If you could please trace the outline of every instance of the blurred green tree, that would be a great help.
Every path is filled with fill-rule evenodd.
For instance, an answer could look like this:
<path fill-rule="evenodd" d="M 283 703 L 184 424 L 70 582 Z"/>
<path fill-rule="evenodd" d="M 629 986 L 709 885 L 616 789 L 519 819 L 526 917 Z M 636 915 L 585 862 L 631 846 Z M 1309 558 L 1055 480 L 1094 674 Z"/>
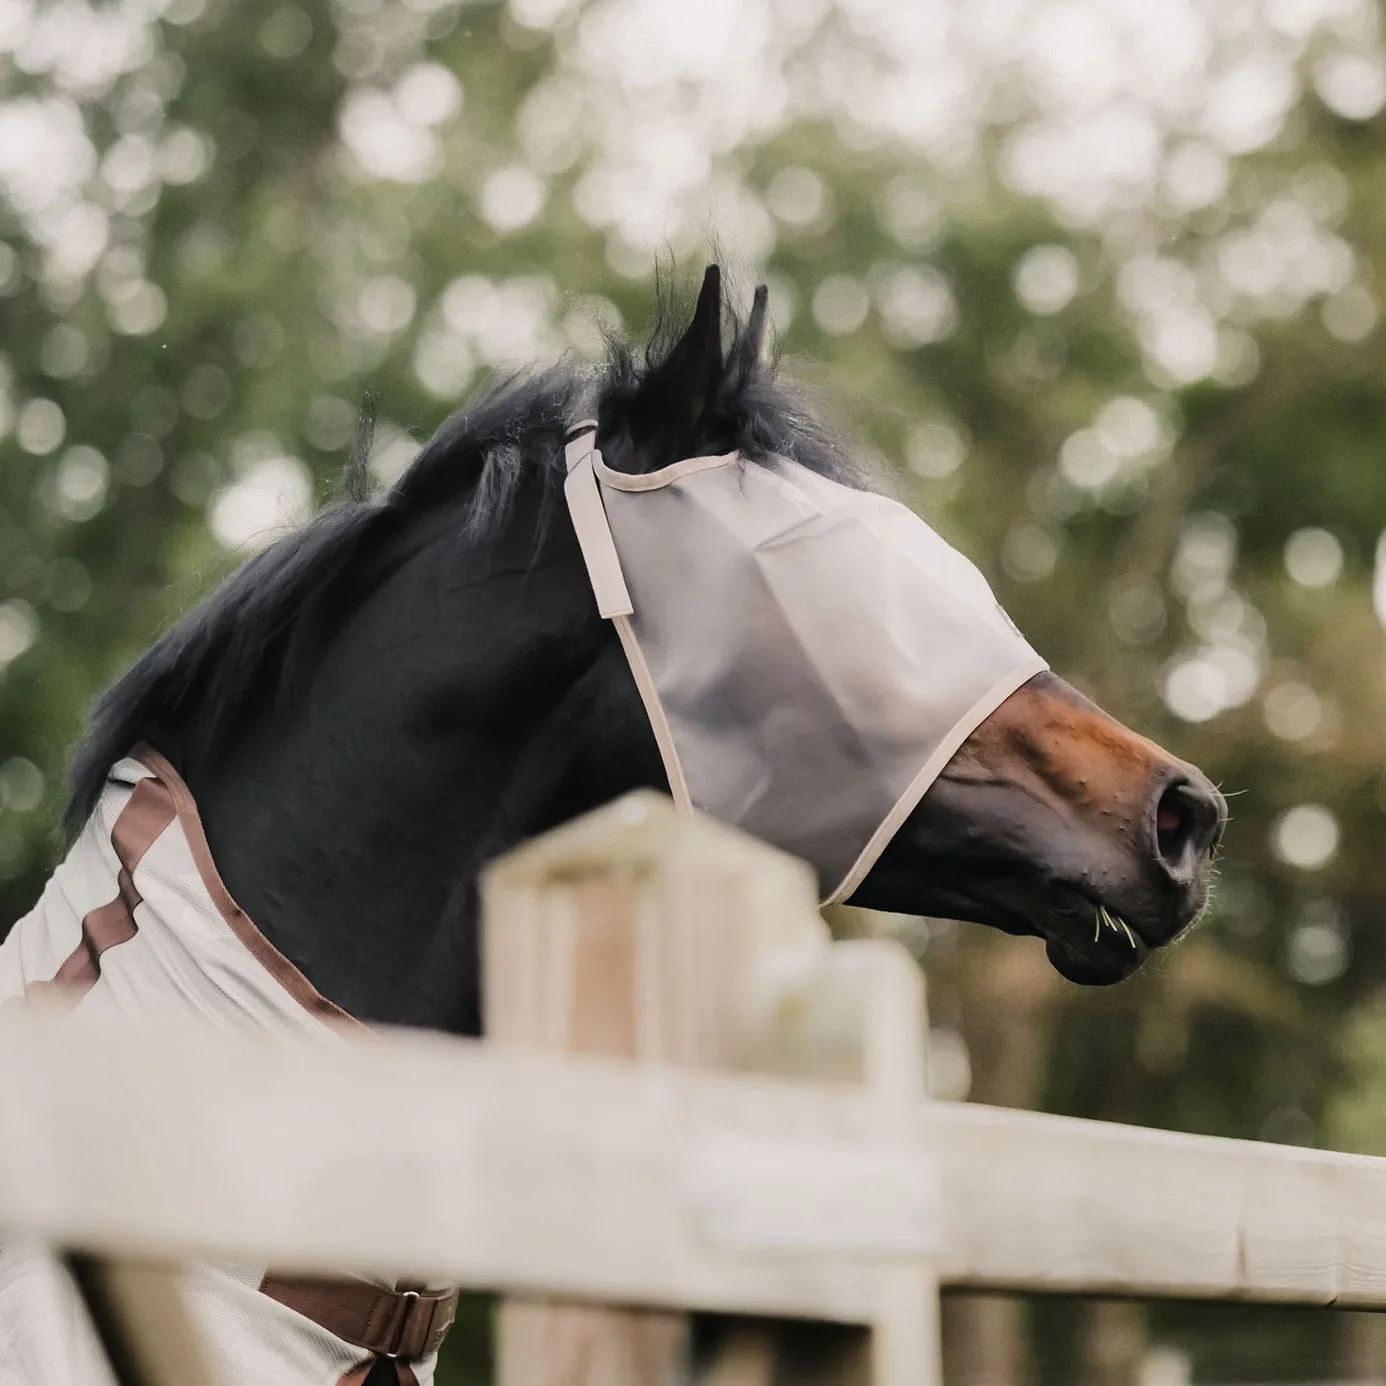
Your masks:
<path fill-rule="evenodd" d="M 812 381 L 898 471 L 907 496 L 994 576 L 1000 596 L 1052 663 L 1119 716 L 1208 768 L 1236 796 L 1217 898 L 1202 929 L 1139 980 L 1101 996 L 1056 986 L 1033 944 L 930 922 L 910 929 L 930 974 L 935 1022 L 966 1043 L 977 1097 L 1241 1137 L 1380 1145 L 1379 1003 L 1386 972 L 1386 856 L 1374 850 L 1386 805 L 1386 577 L 1386 389 L 1379 315 L 1386 81 L 1376 0 L 1173 1 L 1146 8 L 1110 0 L 708 1 L 687 17 L 653 0 L 106 0 L 0 0 L 0 929 L 27 909 L 55 858 L 63 766 L 90 696 L 259 538 L 330 495 L 365 390 L 377 394 L 383 423 L 373 470 L 385 480 L 482 376 L 563 351 L 599 352 L 601 328 L 647 320 L 656 255 L 670 251 L 690 268 L 716 239 L 749 284 L 765 273 L 789 369 Z M 1333 1317 L 1157 1309 L 1135 1325 L 1057 1305 L 1033 1313 L 957 1312 L 957 1378 L 991 1337 L 1002 1380 L 1130 1380 L 1147 1335 L 1189 1353 L 1195 1373 L 1309 1376 L 1371 1349 Z M 482 1369 L 483 1304 L 450 1354 L 451 1381 Z"/>

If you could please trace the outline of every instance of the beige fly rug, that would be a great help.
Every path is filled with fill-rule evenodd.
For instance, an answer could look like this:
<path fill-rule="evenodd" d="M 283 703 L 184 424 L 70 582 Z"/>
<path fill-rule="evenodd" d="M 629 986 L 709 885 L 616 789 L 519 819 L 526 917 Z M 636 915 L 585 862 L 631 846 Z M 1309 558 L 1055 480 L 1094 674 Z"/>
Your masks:
<path fill-rule="evenodd" d="M 67 1010 L 66 1023 L 133 1023 L 152 1014 L 177 1013 L 214 1028 L 315 1036 L 335 1044 L 358 1023 L 320 994 L 239 909 L 218 875 L 192 795 L 173 767 L 159 753 L 143 747 L 114 766 L 97 808 L 33 910 L 16 924 L 0 948 L 0 1007 L 40 997 Z M 278 1277 L 264 1267 L 192 1266 L 182 1281 L 189 1309 L 224 1386 L 360 1386 L 368 1376 L 403 1386 L 430 1386 L 437 1349 L 455 1313 L 456 1293 L 355 1280 Z M 0 1386 L 113 1386 L 113 1377 L 63 1267 L 42 1247 L 0 1241 Z"/>

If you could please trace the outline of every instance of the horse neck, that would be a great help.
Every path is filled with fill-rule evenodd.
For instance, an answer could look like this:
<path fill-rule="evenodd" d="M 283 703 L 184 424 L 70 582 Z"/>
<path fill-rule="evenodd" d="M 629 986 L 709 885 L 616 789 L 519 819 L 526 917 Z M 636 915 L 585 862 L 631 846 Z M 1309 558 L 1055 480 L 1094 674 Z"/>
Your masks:
<path fill-rule="evenodd" d="M 462 543 L 456 522 L 435 524 L 436 534 L 408 539 L 404 558 L 335 634 L 295 704 L 254 713 L 216 763 L 188 773 L 218 866 L 233 896 L 266 935 L 323 993 L 361 1020 L 478 1033 L 480 1026 L 476 911 L 478 871 L 487 859 L 575 809 L 572 771 L 588 689 L 611 637 L 596 617 L 571 535 L 558 525 L 536 555 L 515 542 L 519 518 L 496 540 Z"/>

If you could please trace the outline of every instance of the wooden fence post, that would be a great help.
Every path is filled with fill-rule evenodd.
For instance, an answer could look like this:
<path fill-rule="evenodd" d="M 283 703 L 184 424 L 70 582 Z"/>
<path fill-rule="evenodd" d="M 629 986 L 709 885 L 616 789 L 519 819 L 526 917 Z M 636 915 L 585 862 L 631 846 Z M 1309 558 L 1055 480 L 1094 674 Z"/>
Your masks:
<path fill-rule="evenodd" d="M 484 879 L 484 1026 L 488 1041 L 512 1047 L 719 1068 L 755 1067 L 758 1047 L 752 1035 L 754 963 L 767 949 L 825 951 L 828 935 L 816 909 L 815 881 L 805 865 L 708 819 L 680 814 L 665 796 L 642 792 L 624 798 L 517 850 L 491 867 Z M 497 1386 L 674 1386 L 689 1376 L 689 1319 L 684 1315 L 510 1299 L 502 1303 L 497 1330 Z M 768 1379 L 768 1355 L 743 1337 L 737 1345 L 737 1380 Z"/>
<path fill-rule="evenodd" d="M 864 1017 L 866 1032 L 864 1078 L 874 1101 L 877 1129 L 882 1136 L 903 1137 L 927 1095 L 927 1038 L 922 977 L 912 957 L 898 944 L 882 942 L 838 946 L 837 954 L 852 946 L 868 950 L 875 975 L 865 993 L 870 1008 Z M 873 1386 L 942 1386 L 938 1280 L 932 1266 L 915 1264 L 893 1267 L 882 1272 L 879 1309 L 873 1328 Z"/>
<path fill-rule="evenodd" d="M 926 1093 L 926 1031 L 921 975 L 904 949 L 887 942 L 859 941 L 831 946 L 816 906 L 814 879 L 805 865 L 708 819 L 681 815 L 664 796 L 637 793 L 542 838 L 493 865 L 484 881 L 485 1030 L 489 1041 L 523 1048 L 709 1067 L 739 1068 L 867 1084 L 881 1135 L 905 1136 Z M 499 1312 L 497 1386 L 673 1386 L 689 1377 L 688 1319 L 678 1314 L 506 1300 Z M 937 1279 L 931 1267 L 883 1267 L 869 1357 L 841 1374 L 882 1386 L 936 1386 L 938 1379 Z M 774 1374 L 773 1344 L 763 1331 L 734 1333 L 706 1380 L 738 1386 L 769 1386 Z"/>
<path fill-rule="evenodd" d="M 869 1092 L 877 1134 L 886 1139 L 903 1138 L 919 1117 L 927 1094 L 927 1030 L 923 978 L 906 949 L 891 940 L 852 939 L 806 957 L 766 952 L 758 962 L 758 1004 L 751 1023 L 760 1067 L 781 1074 L 865 1084 Z M 837 1375 L 851 1381 L 870 1381 L 873 1386 L 941 1386 L 938 1277 L 930 1264 L 913 1263 L 883 1267 L 878 1273 L 878 1306 L 866 1361 L 845 1366 Z"/>

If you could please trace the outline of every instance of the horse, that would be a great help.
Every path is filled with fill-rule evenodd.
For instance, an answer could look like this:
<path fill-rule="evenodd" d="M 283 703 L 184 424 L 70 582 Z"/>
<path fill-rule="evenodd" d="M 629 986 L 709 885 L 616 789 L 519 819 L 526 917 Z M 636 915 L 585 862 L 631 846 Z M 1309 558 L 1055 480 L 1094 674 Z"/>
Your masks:
<path fill-rule="evenodd" d="M 243 985 L 256 966 L 309 1017 L 479 1035 L 478 877 L 486 863 L 523 841 L 638 787 L 669 791 L 681 777 L 621 623 L 601 608 L 601 581 L 572 487 L 583 466 L 634 492 L 717 465 L 727 501 L 759 479 L 794 498 L 818 485 L 851 506 L 874 506 L 878 482 L 768 352 L 764 288 L 744 318 L 729 306 L 713 264 L 687 320 L 665 315 L 643 352 L 612 335 L 600 367 L 565 362 L 508 376 L 446 421 L 405 472 L 381 493 L 368 485 L 369 427 L 347 463 L 345 495 L 302 528 L 259 552 L 166 633 L 97 700 L 71 766 L 65 826 L 72 849 L 97 830 L 118 898 L 72 924 L 82 932 L 64 965 L 24 986 L 64 991 L 79 1015 L 160 912 L 150 863 L 169 823 L 182 824 L 188 852 L 167 870 L 197 872 L 215 909 L 246 948 L 242 963 L 217 955 Z M 1227 804 L 1201 771 L 1120 724 L 1042 664 L 1018 662 L 1012 680 L 938 741 L 924 791 L 904 795 L 846 881 L 822 878 L 857 907 L 969 921 L 1042 939 L 1052 966 L 1075 984 L 1114 984 L 1184 932 L 1203 910 Z M 448 1306 L 444 1294 L 356 1284 L 376 1317 L 394 1315 L 393 1345 L 352 1333 L 347 1309 L 321 1325 L 345 1380 L 426 1380 Z M 296 1324 L 327 1291 L 255 1273 L 234 1291 Z M 800 734 L 842 746 L 847 765 L 865 738 L 799 718 Z M 962 601 L 939 629 L 965 632 L 988 614 Z M 0 949 L 0 994 L 22 946 L 24 920 Z M 704 689 L 725 721 L 762 716 Z M 890 669 L 852 668 L 853 687 L 890 684 Z M 965 657 L 946 642 L 925 652 L 938 671 Z M 854 570 L 834 569 L 821 590 L 852 594 Z M 689 499 L 670 491 L 663 514 L 676 531 Z M 617 513 L 597 499 L 597 527 L 605 543 Z M 110 805 L 127 807 L 125 837 L 102 816 Z M 697 682 L 699 646 L 676 651 Z M 277 1001 L 255 1023 L 287 1024 Z M 762 720 L 783 722 L 783 689 Z M 430 1317 L 422 1329 L 413 1314 L 422 1294 Z M 276 1358 L 278 1380 L 299 1379 Z"/>

